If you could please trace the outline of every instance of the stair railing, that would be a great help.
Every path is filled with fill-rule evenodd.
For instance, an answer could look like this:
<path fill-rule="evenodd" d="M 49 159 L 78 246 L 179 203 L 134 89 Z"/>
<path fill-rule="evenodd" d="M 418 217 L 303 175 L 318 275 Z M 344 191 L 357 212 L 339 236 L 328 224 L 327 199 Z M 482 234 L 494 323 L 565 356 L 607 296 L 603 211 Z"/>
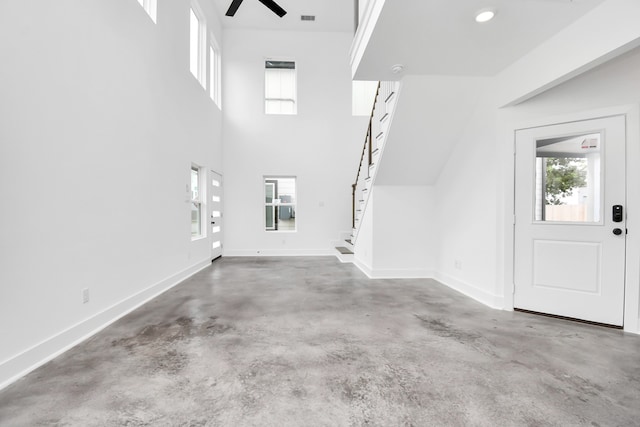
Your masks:
<path fill-rule="evenodd" d="M 373 125 L 375 113 L 375 109 L 380 92 L 381 86 L 381 82 L 379 82 L 377 87 L 369 122 L 361 156 L 355 182 L 352 186 L 352 227 L 356 228 L 356 211 L 358 190 L 363 191 L 357 188 L 360 183 L 360 177 L 363 172 L 363 165 L 366 164 L 367 178 L 369 177 L 369 169 L 373 162 Z"/>

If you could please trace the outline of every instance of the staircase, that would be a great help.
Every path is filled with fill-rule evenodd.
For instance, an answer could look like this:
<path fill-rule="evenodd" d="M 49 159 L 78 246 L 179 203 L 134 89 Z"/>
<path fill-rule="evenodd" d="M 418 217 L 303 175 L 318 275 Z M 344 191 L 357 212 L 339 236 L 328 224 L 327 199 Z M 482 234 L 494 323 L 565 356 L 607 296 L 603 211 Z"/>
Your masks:
<path fill-rule="evenodd" d="M 361 222 L 369 200 L 378 165 L 383 153 L 390 125 L 392 121 L 399 89 L 401 83 L 391 81 L 389 82 L 379 82 L 368 126 L 361 156 L 355 181 L 352 185 L 352 231 L 342 236 L 340 244 L 336 246 L 337 256 L 343 262 L 353 262 L 355 244 L 357 240 Z"/>

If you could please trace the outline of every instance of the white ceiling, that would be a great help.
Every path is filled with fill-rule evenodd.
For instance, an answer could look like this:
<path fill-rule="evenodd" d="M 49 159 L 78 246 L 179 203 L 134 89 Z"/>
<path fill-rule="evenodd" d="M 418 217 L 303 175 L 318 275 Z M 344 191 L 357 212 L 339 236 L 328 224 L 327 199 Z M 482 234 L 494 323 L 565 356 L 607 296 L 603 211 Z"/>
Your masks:
<path fill-rule="evenodd" d="M 356 74 L 356 78 L 362 80 L 389 80 L 397 78 L 389 71 L 393 64 L 405 64 L 406 74 L 459 75 L 489 76 L 494 75 L 604 1 L 598 0 L 387 0 Z M 488 7 L 495 8 L 497 12 L 496 17 L 490 22 L 479 24 L 474 20 L 477 11 Z"/>
<path fill-rule="evenodd" d="M 212 0 L 220 17 L 224 28 L 297 31 L 354 32 L 354 5 L 353 0 L 275 0 L 278 4 L 288 12 L 284 17 L 280 18 L 257 0 L 244 0 L 234 17 L 224 16 L 232 0 Z M 304 22 L 300 20 L 301 15 L 316 15 L 316 22 Z"/>

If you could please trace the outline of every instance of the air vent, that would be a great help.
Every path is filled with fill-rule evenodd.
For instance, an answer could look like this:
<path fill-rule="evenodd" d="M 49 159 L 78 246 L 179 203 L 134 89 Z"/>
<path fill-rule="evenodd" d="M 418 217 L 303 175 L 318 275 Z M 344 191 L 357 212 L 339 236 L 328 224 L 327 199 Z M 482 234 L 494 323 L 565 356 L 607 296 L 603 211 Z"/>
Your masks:
<path fill-rule="evenodd" d="M 317 18 L 313 15 L 301 15 L 301 21 L 315 21 L 315 18 Z"/>

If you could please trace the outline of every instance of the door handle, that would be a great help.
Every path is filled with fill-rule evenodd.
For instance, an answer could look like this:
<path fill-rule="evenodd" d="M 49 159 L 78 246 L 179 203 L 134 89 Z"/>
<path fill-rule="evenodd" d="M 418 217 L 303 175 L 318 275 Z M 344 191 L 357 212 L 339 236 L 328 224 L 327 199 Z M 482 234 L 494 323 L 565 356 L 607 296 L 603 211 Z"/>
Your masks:
<path fill-rule="evenodd" d="M 613 230 L 613 234 L 617 236 L 621 235 L 623 232 L 620 228 L 616 228 L 614 229 Z"/>
<path fill-rule="evenodd" d="M 215 224 L 215 221 L 212 221 L 211 224 Z"/>

